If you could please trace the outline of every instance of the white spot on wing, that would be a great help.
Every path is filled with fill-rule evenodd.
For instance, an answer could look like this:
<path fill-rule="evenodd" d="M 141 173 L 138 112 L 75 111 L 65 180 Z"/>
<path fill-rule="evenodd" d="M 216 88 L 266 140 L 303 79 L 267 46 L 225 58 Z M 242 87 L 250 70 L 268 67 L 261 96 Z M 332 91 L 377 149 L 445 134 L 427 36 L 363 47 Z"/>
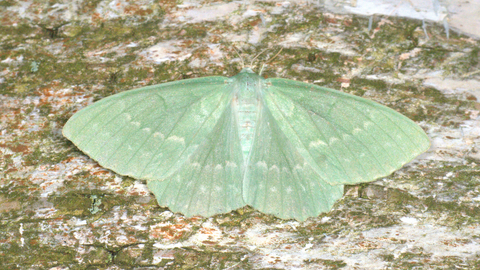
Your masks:
<path fill-rule="evenodd" d="M 234 168 L 238 167 L 236 163 L 231 161 L 226 161 L 226 167 L 229 167 Z"/>
<path fill-rule="evenodd" d="M 262 167 L 263 169 L 267 169 L 267 165 L 265 161 L 258 161 L 256 164 L 257 167 Z"/>
<path fill-rule="evenodd" d="M 276 187 L 271 187 L 270 190 L 273 194 L 274 193 L 277 191 Z"/>
<path fill-rule="evenodd" d="M 163 134 L 159 132 L 155 132 L 153 135 L 153 137 L 156 137 L 154 138 L 159 137 L 163 140 L 164 139 L 164 135 Z"/>
<path fill-rule="evenodd" d="M 196 162 L 192 163 L 192 167 L 197 168 L 197 169 L 200 168 L 200 164 L 201 163 Z"/>
<path fill-rule="evenodd" d="M 335 137 L 331 137 L 329 140 L 329 144 L 331 145 L 337 141 L 339 140 L 339 139 Z"/>
<path fill-rule="evenodd" d="M 229 185 L 227 185 L 227 189 L 229 192 L 234 191 L 238 191 L 238 189 L 235 185 L 231 184 Z M 223 190 L 223 188 L 220 188 L 220 190 Z"/>
<path fill-rule="evenodd" d="M 184 138 L 183 137 L 179 137 L 174 135 L 168 138 L 167 139 L 167 140 L 179 143 L 183 145 L 185 144 Z"/>
<path fill-rule="evenodd" d="M 218 163 L 215 167 L 215 170 L 222 170 L 223 168 L 223 166 L 219 164 Z"/>
<path fill-rule="evenodd" d="M 276 165 L 272 165 L 269 170 L 271 171 L 274 170 L 278 172 L 280 171 L 278 167 Z"/>
<path fill-rule="evenodd" d="M 143 128 L 142 130 L 149 133 L 150 132 L 150 128 L 146 127 L 148 128 Z"/>
<path fill-rule="evenodd" d="M 131 122 L 131 124 L 135 126 L 140 127 L 140 122 Z"/>
<path fill-rule="evenodd" d="M 319 146 L 325 146 L 327 145 L 324 141 L 320 140 L 316 140 L 318 141 L 314 141 L 310 142 L 309 147 L 310 148 L 315 148 Z"/>
<path fill-rule="evenodd" d="M 352 134 L 355 134 L 353 135 L 357 134 L 363 130 L 359 128 L 355 128 L 354 130 L 353 128 Z"/>
<path fill-rule="evenodd" d="M 290 194 L 293 190 L 291 186 L 288 186 L 286 189 L 287 194 Z"/>

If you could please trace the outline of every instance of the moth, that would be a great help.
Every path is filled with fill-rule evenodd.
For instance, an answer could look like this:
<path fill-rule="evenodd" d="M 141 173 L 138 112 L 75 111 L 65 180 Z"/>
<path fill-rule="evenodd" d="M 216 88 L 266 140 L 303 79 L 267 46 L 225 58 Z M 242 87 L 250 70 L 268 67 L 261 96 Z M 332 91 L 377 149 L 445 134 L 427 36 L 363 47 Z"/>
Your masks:
<path fill-rule="evenodd" d="M 246 205 L 283 219 L 304 220 L 330 210 L 335 202 L 343 196 L 344 185 L 372 181 L 390 174 L 428 149 L 430 145 L 427 135 L 417 124 L 394 110 L 367 99 L 311 84 L 280 78 L 265 79 L 245 67 L 240 73 L 232 77 L 217 76 L 182 80 L 135 89 L 110 96 L 82 109 L 71 117 L 63 128 L 63 134 L 81 150 L 101 165 L 119 174 L 145 180 L 149 189 L 155 196 L 159 204 L 188 216 L 210 216 L 231 211 Z"/>

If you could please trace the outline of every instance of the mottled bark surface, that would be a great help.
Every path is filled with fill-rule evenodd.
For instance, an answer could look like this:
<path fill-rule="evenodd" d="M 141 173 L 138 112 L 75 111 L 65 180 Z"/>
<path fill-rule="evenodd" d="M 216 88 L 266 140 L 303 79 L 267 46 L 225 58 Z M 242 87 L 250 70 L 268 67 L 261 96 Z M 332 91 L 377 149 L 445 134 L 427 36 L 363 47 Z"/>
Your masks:
<path fill-rule="evenodd" d="M 451 31 L 447 40 L 443 25 L 427 22 L 424 32 L 423 21 L 382 16 L 374 17 L 369 31 L 369 18 L 353 15 L 335 15 L 311 3 L 265 2 L 208 2 L 194 3 L 139 1 L 25 1 L 0 1 L 0 263 L 2 269 L 383 269 L 480 269 L 480 115 L 480 45 L 478 41 Z M 209 218 L 196 217 L 187 219 L 159 206 L 143 181 L 117 175 L 100 167 L 61 135 L 62 126 L 76 111 L 104 97 L 133 88 L 176 80 L 214 75 L 233 76 L 241 70 L 243 64 L 232 46 L 236 46 L 247 63 L 256 55 L 265 50 L 254 62 L 261 65 L 283 48 L 280 54 L 265 66 L 263 76 L 293 79 L 332 88 L 374 100 L 398 111 L 417 122 L 431 138 L 432 149 L 392 175 L 372 183 L 348 187 L 342 200 L 337 202 L 331 212 L 301 222 L 278 219 L 246 207 L 230 213 Z"/>

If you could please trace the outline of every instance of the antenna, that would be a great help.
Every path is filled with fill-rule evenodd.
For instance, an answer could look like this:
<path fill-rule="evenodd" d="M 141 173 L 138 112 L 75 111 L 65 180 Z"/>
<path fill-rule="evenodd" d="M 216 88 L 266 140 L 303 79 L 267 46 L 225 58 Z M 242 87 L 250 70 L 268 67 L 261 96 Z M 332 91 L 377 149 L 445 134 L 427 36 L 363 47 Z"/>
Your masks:
<path fill-rule="evenodd" d="M 241 60 L 242 64 L 242 69 L 245 68 L 245 63 L 243 59 L 238 51 L 235 47 L 236 46 L 232 46 L 232 47 L 235 51 Z"/>
<path fill-rule="evenodd" d="M 262 66 L 259 72 L 259 75 L 261 75 L 261 73 L 262 73 L 265 66 L 267 64 L 277 57 L 281 52 L 283 49 L 282 47 L 277 53 L 277 54 L 268 60 L 263 64 L 262 65 Z"/>

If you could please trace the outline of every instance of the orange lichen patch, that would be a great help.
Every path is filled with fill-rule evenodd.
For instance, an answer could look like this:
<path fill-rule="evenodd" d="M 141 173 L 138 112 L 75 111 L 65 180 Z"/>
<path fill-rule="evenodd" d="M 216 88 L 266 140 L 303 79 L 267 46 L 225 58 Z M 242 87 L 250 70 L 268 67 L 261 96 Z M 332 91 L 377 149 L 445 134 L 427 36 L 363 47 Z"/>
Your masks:
<path fill-rule="evenodd" d="M 353 24 L 353 20 L 350 18 L 346 18 L 343 22 L 344 25 L 347 26 L 351 26 Z"/>
<path fill-rule="evenodd" d="M 40 187 L 41 188 L 45 191 L 46 190 L 47 190 L 51 187 L 57 184 L 53 182 L 44 182 L 46 183 L 42 183 Z"/>
<path fill-rule="evenodd" d="M 97 171 L 95 171 L 90 174 L 98 176 L 106 175 L 110 175 L 111 173 L 111 172 L 105 169 L 104 169 L 97 164 L 96 166 L 95 164 L 95 168 L 99 170 Z"/>
<path fill-rule="evenodd" d="M 185 223 L 179 223 L 173 224 L 167 223 L 169 224 L 159 224 L 151 227 L 150 233 L 150 237 L 156 238 L 160 238 L 170 240 L 175 240 L 179 239 L 187 233 L 187 232 L 191 231 L 191 229 L 189 225 Z"/>
<path fill-rule="evenodd" d="M 19 210 L 21 207 L 21 203 L 17 201 L 12 201 L 7 199 L 3 196 L 0 195 L 0 213 L 8 212 L 13 211 Z"/>
<path fill-rule="evenodd" d="M 332 24 L 336 24 L 337 22 L 336 18 L 326 17 L 325 20 L 326 22 Z"/>
<path fill-rule="evenodd" d="M 11 150 L 12 152 L 19 153 L 27 154 L 31 152 L 30 148 L 26 145 L 22 144 L 9 145 L 5 144 L 0 144 L 0 147 L 7 148 Z"/>
<path fill-rule="evenodd" d="M 122 189 L 117 189 L 119 190 L 115 190 L 115 194 L 119 195 L 123 195 L 128 193 L 126 191 Z"/>
<path fill-rule="evenodd" d="M 6 243 L 11 243 L 12 242 L 12 238 L 10 237 L 6 238 L 0 238 L 0 242 L 1 244 Z"/>
<path fill-rule="evenodd" d="M 103 17 L 100 13 L 96 12 L 94 12 L 91 16 L 91 21 L 95 23 L 101 22 L 105 21 L 105 17 L 104 19 Z"/>
<path fill-rule="evenodd" d="M 176 9 L 177 9 L 178 1 L 174 0 L 165 0 L 161 2 L 161 6 L 163 10 L 164 10 L 168 13 L 174 12 L 172 11 Z"/>
<path fill-rule="evenodd" d="M 346 83 L 350 83 L 350 79 L 346 78 L 337 78 L 336 80 L 337 82 Z"/>
<path fill-rule="evenodd" d="M 65 89 L 62 91 L 65 91 L 65 96 L 81 96 L 85 99 L 91 98 L 92 96 L 93 95 L 89 92 L 83 87 L 77 86 L 75 86 L 69 89 Z"/>
<path fill-rule="evenodd" d="M 262 22 L 262 19 L 260 18 L 257 19 L 249 22 L 249 25 L 253 27 L 254 26 L 256 26 Z"/>
<path fill-rule="evenodd" d="M 0 19 L 1 24 L 5 26 L 11 26 L 13 23 L 11 19 L 12 18 L 10 18 L 6 16 L 4 16 L 4 17 Z"/>
<path fill-rule="evenodd" d="M 128 6 L 124 8 L 124 13 L 129 15 L 133 15 L 142 16 L 148 15 L 153 13 L 153 10 L 149 9 L 145 9 L 137 6 Z"/>
<path fill-rule="evenodd" d="M 195 222 L 200 220 L 203 218 L 199 216 L 195 216 L 188 219 L 192 222 Z"/>
<path fill-rule="evenodd" d="M 49 96 L 59 96 L 57 95 L 56 95 L 56 91 L 53 89 L 58 89 L 62 87 L 62 83 L 60 81 L 56 80 L 49 82 L 48 84 L 39 88 L 35 91 L 35 94 L 46 96 L 48 97 Z"/>
<path fill-rule="evenodd" d="M 363 249 L 374 249 L 379 248 L 381 247 L 381 243 L 377 243 L 370 241 L 363 241 L 356 244 Z"/>
<path fill-rule="evenodd" d="M 456 247 L 462 246 L 472 241 L 468 239 L 455 238 L 455 239 L 446 240 L 442 241 L 443 244 L 447 246 Z"/>
<path fill-rule="evenodd" d="M 72 161 L 76 159 L 75 157 L 70 157 L 60 162 L 64 164 Z"/>
<path fill-rule="evenodd" d="M 200 230 L 201 233 L 206 234 L 216 234 L 218 232 L 218 228 L 210 227 L 202 227 Z"/>

